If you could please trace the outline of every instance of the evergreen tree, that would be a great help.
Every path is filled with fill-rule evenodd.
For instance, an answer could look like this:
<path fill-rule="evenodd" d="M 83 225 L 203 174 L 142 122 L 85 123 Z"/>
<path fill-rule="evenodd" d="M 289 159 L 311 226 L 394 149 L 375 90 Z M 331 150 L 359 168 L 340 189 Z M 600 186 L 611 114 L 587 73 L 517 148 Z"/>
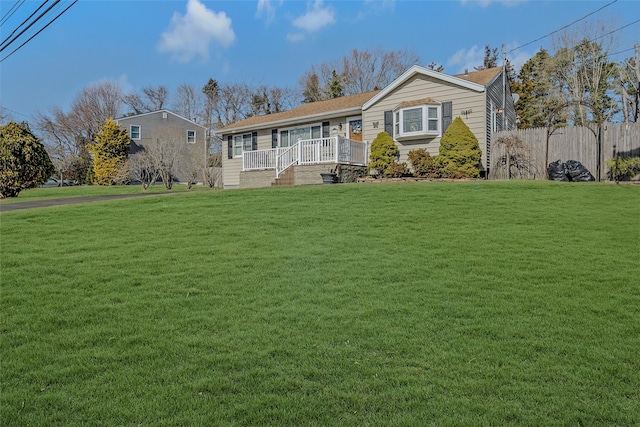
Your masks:
<path fill-rule="evenodd" d="M 327 87 L 329 100 L 343 96 L 344 96 L 344 92 L 340 76 L 333 69 L 331 79 L 328 83 Z"/>
<path fill-rule="evenodd" d="M 482 66 L 474 67 L 474 69 L 478 71 L 495 67 L 497 67 L 498 55 L 498 48 L 491 49 L 490 45 L 485 45 L 485 55 Z"/>
<path fill-rule="evenodd" d="M 54 167 L 43 145 L 31 132 L 26 123 L 20 124 L 11 122 L 6 125 L 0 127 L 0 198 L 17 197 L 21 190 L 36 187 L 45 182 L 54 172 Z"/>
<path fill-rule="evenodd" d="M 521 96 L 515 106 L 518 119 L 518 126 L 520 129 L 540 127 L 546 126 L 552 112 L 559 104 L 557 98 L 553 96 L 553 88 L 551 79 L 552 59 L 549 54 L 545 49 L 541 49 L 523 65 L 518 76 L 517 80 L 512 83 L 512 92 Z"/>
<path fill-rule="evenodd" d="M 482 152 L 479 146 L 478 140 L 461 118 L 457 117 L 447 129 L 440 141 L 439 155 L 437 161 L 443 177 L 452 178 L 474 178 L 479 176 L 479 169 Z"/>
<path fill-rule="evenodd" d="M 303 103 L 309 103 L 318 101 L 324 99 L 321 88 L 320 87 L 318 75 L 314 72 L 313 72 L 305 78 L 303 78 L 305 86 L 303 93 Z"/>
<path fill-rule="evenodd" d="M 94 157 L 93 168 L 93 177 L 94 183 L 102 185 L 110 185 L 120 178 L 118 175 L 125 165 L 130 148 L 130 141 L 128 136 L 126 130 L 120 128 L 118 124 L 112 119 L 108 119 L 104 124 L 95 138 L 95 144 L 90 146 L 90 150 Z"/>

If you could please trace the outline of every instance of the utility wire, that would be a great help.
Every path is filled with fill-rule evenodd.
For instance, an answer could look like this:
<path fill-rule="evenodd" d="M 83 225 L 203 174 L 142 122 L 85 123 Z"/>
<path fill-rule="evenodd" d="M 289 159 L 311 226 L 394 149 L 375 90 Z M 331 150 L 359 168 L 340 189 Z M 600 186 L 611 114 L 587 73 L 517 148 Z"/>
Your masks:
<path fill-rule="evenodd" d="M 14 4 L 10 9 L 0 21 L 0 25 L 4 24 L 21 6 L 27 0 L 19 0 L 14 3 Z"/>
<path fill-rule="evenodd" d="M 19 27 L 15 29 L 9 37 L 3 41 L 1 45 L 0 52 L 4 51 L 8 47 L 14 42 L 37 22 L 45 15 L 54 7 L 61 1 L 57 0 L 43 12 L 33 21 L 29 25 L 13 38 L 7 42 L 7 39 L 13 36 L 13 35 L 26 21 L 22 23 Z M 26 19 L 28 20 L 44 6 L 48 2 L 46 1 Z"/>
<path fill-rule="evenodd" d="M 583 17 L 576 20 L 558 29 L 547 34 L 532 41 L 519 46 L 510 50 L 508 53 L 514 52 L 514 51 L 539 41 L 550 36 L 567 28 L 574 24 L 583 20 L 596 13 L 613 4 L 619 0 L 613 0 L 613 1 L 588 14 Z"/>
<path fill-rule="evenodd" d="M 74 0 L 71 4 L 50 21 L 37 32 L 27 40 L 19 46 L 9 54 L 0 60 L 0 63 L 7 59 L 26 44 L 34 38 L 66 12 L 69 9 L 74 5 L 76 4 L 78 0 Z"/>
<path fill-rule="evenodd" d="M 640 19 L 637 20 L 628 24 L 624 26 L 611 31 L 607 33 L 594 38 L 595 39 L 590 40 L 590 42 L 595 41 L 599 39 L 614 33 L 630 26 L 639 22 L 640 22 Z"/>

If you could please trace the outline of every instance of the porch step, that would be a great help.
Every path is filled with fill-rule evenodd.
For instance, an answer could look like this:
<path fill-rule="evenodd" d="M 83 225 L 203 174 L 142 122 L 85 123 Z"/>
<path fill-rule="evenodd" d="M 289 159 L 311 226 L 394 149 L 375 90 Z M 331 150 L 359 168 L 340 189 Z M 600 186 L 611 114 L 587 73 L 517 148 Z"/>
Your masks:
<path fill-rule="evenodd" d="M 283 172 L 280 176 L 280 177 L 275 179 L 272 183 L 271 185 L 274 186 L 279 186 L 294 185 L 294 175 L 293 168 L 289 168 Z"/>

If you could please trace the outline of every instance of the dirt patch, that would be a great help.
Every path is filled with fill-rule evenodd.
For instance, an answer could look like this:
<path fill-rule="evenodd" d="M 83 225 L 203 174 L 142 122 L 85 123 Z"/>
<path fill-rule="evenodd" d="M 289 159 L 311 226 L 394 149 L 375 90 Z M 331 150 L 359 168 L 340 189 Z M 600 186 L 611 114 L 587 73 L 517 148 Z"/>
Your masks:
<path fill-rule="evenodd" d="M 64 205 L 83 203 L 98 201 L 111 200 L 130 198 L 155 195 L 160 195 L 177 194 L 179 193 L 162 193 L 156 192 L 154 193 L 144 193 L 126 194 L 79 197 L 75 197 L 59 199 L 52 199 L 31 201 L 19 202 L 8 204 L 0 204 L 0 212 L 5 212 L 17 210 L 37 208 Z"/>

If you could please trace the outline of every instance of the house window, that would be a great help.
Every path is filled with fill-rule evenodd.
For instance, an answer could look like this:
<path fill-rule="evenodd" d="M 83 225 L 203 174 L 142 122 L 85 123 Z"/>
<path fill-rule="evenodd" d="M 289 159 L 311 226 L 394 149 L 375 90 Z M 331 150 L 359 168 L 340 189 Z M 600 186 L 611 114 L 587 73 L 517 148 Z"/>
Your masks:
<path fill-rule="evenodd" d="M 244 151 L 252 151 L 252 134 L 245 134 L 241 135 L 234 136 L 233 143 L 233 157 L 242 157 Z"/>
<path fill-rule="evenodd" d="M 187 143 L 195 144 L 194 143 L 196 142 L 196 131 L 191 130 L 187 130 Z"/>
<path fill-rule="evenodd" d="M 321 138 L 322 132 L 322 128 L 321 123 L 317 125 L 313 125 L 288 129 L 280 131 L 280 147 L 289 147 L 294 145 L 300 140 L 317 139 Z"/>
<path fill-rule="evenodd" d="M 421 105 L 408 108 L 403 108 L 394 112 L 394 129 L 395 137 L 410 137 L 433 136 L 440 136 L 441 132 L 440 125 L 441 113 L 441 109 L 440 105 Z"/>
<path fill-rule="evenodd" d="M 130 128 L 130 138 L 134 140 L 139 140 L 141 137 L 141 130 L 140 126 L 136 125 L 131 125 Z"/>

